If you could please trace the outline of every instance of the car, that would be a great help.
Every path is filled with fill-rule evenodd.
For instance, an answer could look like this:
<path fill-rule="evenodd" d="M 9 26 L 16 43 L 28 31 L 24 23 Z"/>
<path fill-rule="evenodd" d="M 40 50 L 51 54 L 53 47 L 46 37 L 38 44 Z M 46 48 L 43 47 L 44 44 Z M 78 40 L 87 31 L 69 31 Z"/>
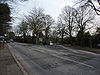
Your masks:
<path fill-rule="evenodd" d="M 43 45 L 50 45 L 50 41 L 48 40 L 43 40 Z"/>
<path fill-rule="evenodd" d="M 51 40 L 50 43 L 51 47 L 53 44 Z"/>
<path fill-rule="evenodd" d="M 5 37 L 4 36 L 0 36 L 0 44 L 3 44 L 4 42 Z"/>
<path fill-rule="evenodd" d="M 7 43 L 10 43 L 10 40 L 6 40 Z"/>
<path fill-rule="evenodd" d="M 4 40 L 0 39 L 0 43 L 3 43 L 3 41 Z"/>
<path fill-rule="evenodd" d="M 12 39 L 10 39 L 10 42 L 14 42 L 14 40 Z"/>

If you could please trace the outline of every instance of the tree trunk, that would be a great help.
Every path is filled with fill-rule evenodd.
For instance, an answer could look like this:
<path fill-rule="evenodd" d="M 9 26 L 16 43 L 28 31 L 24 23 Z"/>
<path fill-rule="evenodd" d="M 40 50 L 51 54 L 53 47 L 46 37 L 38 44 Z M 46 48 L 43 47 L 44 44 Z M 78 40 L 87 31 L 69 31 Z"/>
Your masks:
<path fill-rule="evenodd" d="M 23 41 L 25 44 L 26 40 L 26 35 L 24 31 L 23 36 Z"/>
<path fill-rule="evenodd" d="M 72 41 L 72 37 L 71 32 L 70 30 L 70 41 L 71 47 L 73 45 Z"/>
<path fill-rule="evenodd" d="M 63 44 L 64 36 L 62 33 L 61 40 L 61 44 Z"/>
<path fill-rule="evenodd" d="M 36 44 L 36 38 L 34 34 L 34 32 L 32 37 L 33 41 L 33 44 Z"/>
<path fill-rule="evenodd" d="M 80 46 L 83 47 L 83 43 L 84 39 L 83 41 L 84 36 L 84 32 L 82 30 L 81 32 L 81 39 Z"/>

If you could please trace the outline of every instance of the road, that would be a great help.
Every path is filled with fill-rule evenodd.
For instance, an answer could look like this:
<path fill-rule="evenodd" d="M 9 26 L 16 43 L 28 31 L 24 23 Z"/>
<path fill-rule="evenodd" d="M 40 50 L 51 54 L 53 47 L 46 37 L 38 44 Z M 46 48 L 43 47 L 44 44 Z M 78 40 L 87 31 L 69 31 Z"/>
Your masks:
<path fill-rule="evenodd" d="M 20 43 L 16 43 L 16 42 L 14 43 L 9 43 L 8 45 L 11 51 L 15 56 L 20 63 L 23 67 L 25 71 L 26 71 L 28 75 L 100 75 L 100 55 L 92 53 L 79 50 L 73 49 L 59 45 L 53 46 L 34 45 L 30 44 Z"/>

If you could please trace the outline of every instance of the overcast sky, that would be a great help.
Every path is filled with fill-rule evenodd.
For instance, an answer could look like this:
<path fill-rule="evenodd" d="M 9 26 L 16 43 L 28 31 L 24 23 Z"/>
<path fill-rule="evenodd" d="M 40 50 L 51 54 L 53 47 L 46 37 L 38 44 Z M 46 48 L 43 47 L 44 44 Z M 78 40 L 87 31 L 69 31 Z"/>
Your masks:
<path fill-rule="evenodd" d="M 43 8 L 45 13 L 51 15 L 56 21 L 59 14 L 60 14 L 62 9 L 63 9 L 64 6 L 73 6 L 73 5 L 75 2 L 75 0 L 29 0 L 25 2 L 21 2 L 16 5 L 13 5 L 14 9 L 16 12 L 13 13 L 13 16 L 18 18 L 15 20 L 15 24 L 16 24 L 21 20 L 19 19 L 23 18 L 23 15 L 28 15 L 29 13 L 32 9 L 32 8 L 37 7 Z"/>

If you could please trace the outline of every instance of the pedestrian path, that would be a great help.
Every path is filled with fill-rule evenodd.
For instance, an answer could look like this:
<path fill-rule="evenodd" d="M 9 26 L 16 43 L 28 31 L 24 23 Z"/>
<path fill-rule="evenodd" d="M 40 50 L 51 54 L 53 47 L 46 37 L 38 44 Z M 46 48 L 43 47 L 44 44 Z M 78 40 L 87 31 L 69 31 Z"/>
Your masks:
<path fill-rule="evenodd" d="M 9 49 L 6 44 L 3 49 L 3 47 L 1 48 L 0 46 L 0 75 L 23 75 L 22 71 L 21 70 L 15 61 L 9 50 Z"/>

